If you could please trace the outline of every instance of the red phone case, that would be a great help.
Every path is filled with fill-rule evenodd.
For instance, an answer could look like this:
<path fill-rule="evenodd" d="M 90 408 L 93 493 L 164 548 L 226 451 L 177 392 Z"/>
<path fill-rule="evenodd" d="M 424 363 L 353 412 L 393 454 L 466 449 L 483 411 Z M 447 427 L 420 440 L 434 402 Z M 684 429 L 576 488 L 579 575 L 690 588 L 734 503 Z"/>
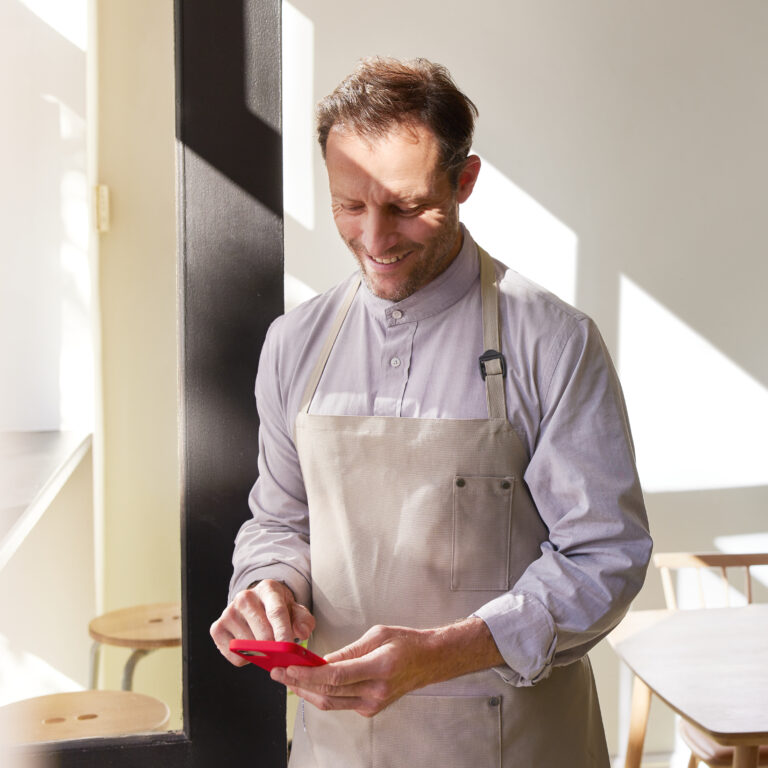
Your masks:
<path fill-rule="evenodd" d="M 284 667 L 293 665 L 302 666 L 318 666 L 326 664 L 325 660 L 297 643 L 238 639 L 231 639 L 230 644 L 230 650 L 239 654 L 249 662 L 269 671 L 274 667 Z"/>

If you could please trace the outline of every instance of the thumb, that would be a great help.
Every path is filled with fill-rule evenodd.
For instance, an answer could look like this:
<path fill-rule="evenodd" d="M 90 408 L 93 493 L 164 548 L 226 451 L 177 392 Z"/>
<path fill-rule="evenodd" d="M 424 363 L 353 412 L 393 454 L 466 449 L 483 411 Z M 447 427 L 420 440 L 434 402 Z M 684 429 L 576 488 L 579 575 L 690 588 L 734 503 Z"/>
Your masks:
<path fill-rule="evenodd" d="M 340 649 L 325 656 L 327 662 L 331 663 L 359 658 L 373 651 L 381 645 L 381 641 L 374 629 L 366 631 L 362 637 L 350 644 Z"/>

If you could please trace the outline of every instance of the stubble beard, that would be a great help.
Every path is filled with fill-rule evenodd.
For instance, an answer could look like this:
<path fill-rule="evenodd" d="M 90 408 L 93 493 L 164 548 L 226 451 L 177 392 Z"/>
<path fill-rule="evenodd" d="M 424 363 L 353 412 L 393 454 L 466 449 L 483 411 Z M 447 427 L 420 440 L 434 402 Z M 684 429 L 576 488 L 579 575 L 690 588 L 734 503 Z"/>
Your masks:
<path fill-rule="evenodd" d="M 378 297 L 395 302 L 399 302 L 414 294 L 441 274 L 452 262 L 452 254 L 458 231 L 458 206 L 454 205 L 439 232 L 429 243 L 409 255 L 407 259 L 415 259 L 415 262 L 402 283 L 385 292 L 381 291 L 374 283 L 366 269 L 368 256 L 360 245 L 351 240 L 344 240 L 360 267 L 363 281 L 371 292 Z M 397 249 L 401 252 L 412 250 L 406 247 Z"/>

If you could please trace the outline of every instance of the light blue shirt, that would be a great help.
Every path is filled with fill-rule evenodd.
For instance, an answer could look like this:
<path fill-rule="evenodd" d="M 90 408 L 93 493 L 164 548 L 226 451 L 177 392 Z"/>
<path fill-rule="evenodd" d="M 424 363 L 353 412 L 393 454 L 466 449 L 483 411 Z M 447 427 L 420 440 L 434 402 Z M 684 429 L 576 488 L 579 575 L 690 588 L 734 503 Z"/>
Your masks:
<path fill-rule="evenodd" d="M 508 666 L 497 671 L 513 685 L 530 685 L 547 676 L 551 667 L 577 660 L 616 625 L 643 583 L 651 544 L 624 401 L 612 362 L 597 328 L 588 317 L 498 262 L 501 346 L 509 369 L 505 381 L 508 417 L 531 458 L 524 479 L 550 535 L 540 554 L 510 591 L 479 607 L 475 613 L 486 622 Z M 487 417 L 486 393 L 477 358 L 483 350 L 478 248 L 465 228 L 462 249 L 450 267 L 420 291 L 397 303 L 376 297 L 364 286 L 358 291 L 328 361 L 310 409 L 314 414 L 467 419 Z M 230 597 L 256 580 L 274 577 L 289 585 L 300 602 L 311 606 L 308 507 L 293 436 L 301 395 L 349 285 L 349 280 L 276 319 L 266 336 L 256 382 L 256 397 L 260 421 L 258 478 L 248 500 L 254 517 L 243 525 L 236 539 Z"/>

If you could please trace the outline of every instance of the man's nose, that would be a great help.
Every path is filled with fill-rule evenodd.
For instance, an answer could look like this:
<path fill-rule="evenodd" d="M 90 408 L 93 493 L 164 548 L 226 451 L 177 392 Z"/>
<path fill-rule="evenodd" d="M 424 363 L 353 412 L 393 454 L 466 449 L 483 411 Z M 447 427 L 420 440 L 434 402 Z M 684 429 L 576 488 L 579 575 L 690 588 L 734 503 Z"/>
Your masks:
<path fill-rule="evenodd" d="M 363 228 L 361 239 L 362 244 L 369 255 L 376 256 L 381 256 L 397 243 L 397 236 L 392 218 L 383 212 L 369 209 L 366 213 L 362 224 Z"/>

